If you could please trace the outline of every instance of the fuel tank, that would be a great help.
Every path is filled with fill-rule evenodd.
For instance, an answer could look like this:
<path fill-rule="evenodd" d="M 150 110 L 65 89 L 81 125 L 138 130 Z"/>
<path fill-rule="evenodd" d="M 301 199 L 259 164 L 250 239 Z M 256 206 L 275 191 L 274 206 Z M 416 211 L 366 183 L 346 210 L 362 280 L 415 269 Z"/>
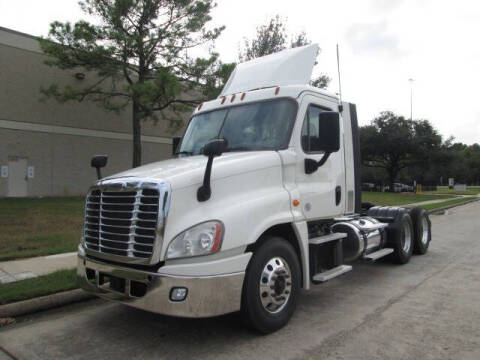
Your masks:
<path fill-rule="evenodd" d="M 370 217 L 358 217 L 360 218 L 348 219 L 336 223 L 331 226 L 331 232 L 341 232 L 347 234 L 347 238 L 342 240 L 344 261 L 347 262 L 352 261 L 364 255 L 382 248 L 386 240 L 386 234 L 384 228 L 388 225 Z"/>

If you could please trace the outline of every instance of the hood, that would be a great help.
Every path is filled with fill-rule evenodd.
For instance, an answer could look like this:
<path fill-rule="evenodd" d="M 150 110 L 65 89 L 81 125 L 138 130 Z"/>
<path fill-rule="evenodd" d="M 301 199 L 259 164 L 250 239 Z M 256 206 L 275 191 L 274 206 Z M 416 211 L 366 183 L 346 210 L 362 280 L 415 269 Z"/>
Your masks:
<path fill-rule="evenodd" d="M 164 180 L 169 182 L 173 189 L 177 189 L 193 185 L 202 183 L 207 162 L 207 157 L 202 155 L 183 157 L 155 162 L 106 177 L 101 181 L 129 177 L 150 179 L 155 181 Z M 253 152 L 236 152 L 226 153 L 214 159 L 212 167 L 211 181 L 213 182 L 219 179 L 242 173 L 250 172 L 271 167 L 280 166 L 280 157 L 276 151 L 257 151 Z"/>

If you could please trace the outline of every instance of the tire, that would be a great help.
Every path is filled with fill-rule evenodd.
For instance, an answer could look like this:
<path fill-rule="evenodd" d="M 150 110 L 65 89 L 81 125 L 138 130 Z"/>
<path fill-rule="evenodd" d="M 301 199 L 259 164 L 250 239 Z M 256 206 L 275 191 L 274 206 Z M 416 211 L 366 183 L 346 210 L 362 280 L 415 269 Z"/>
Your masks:
<path fill-rule="evenodd" d="M 361 205 L 361 209 L 366 211 L 370 209 L 371 208 L 377 206 L 372 202 L 371 202 L 365 201 L 367 202 L 362 202 Z"/>
<path fill-rule="evenodd" d="M 404 264 L 408 263 L 412 255 L 414 244 L 413 223 L 407 211 L 399 213 L 394 223 L 387 228 L 387 241 L 393 246 L 394 250 L 392 257 L 397 264 Z"/>
<path fill-rule="evenodd" d="M 296 308 L 301 279 L 301 272 L 298 257 L 292 245 L 282 238 L 274 235 L 261 239 L 261 245 L 255 250 L 248 266 L 244 282 L 242 294 L 241 312 L 242 318 L 249 326 L 260 333 L 267 334 L 278 330 L 287 324 Z"/>
<path fill-rule="evenodd" d="M 414 248 L 413 250 L 414 254 L 418 254 L 422 255 L 426 253 L 428 249 L 431 239 L 431 223 L 427 212 L 424 208 L 416 207 L 410 211 L 410 216 L 412 220 L 413 225 L 414 237 Z"/>

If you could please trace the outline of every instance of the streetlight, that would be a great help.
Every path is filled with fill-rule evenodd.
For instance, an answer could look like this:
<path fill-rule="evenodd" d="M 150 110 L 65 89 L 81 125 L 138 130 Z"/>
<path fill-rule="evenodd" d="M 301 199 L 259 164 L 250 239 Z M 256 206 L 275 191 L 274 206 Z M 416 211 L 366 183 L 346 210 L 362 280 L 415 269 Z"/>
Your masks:
<path fill-rule="evenodd" d="M 413 118 L 413 84 L 414 80 L 413 78 L 409 78 L 408 80 L 410 84 L 410 119 L 412 122 Z M 416 193 L 421 193 L 421 186 L 419 189 L 416 182 L 416 180 L 413 181 L 414 187 L 415 194 Z"/>
<path fill-rule="evenodd" d="M 414 79 L 413 78 L 409 78 L 408 80 L 410 84 L 410 120 L 413 120 L 413 86 Z"/>

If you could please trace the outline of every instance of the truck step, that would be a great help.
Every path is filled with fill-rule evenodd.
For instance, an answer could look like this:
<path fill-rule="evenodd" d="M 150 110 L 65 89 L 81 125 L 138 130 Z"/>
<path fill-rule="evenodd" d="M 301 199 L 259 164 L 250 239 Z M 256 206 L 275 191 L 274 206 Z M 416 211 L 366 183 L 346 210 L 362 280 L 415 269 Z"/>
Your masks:
<path fill-rule="evenodd" d="M 348 265 L 341 265 L 326 271 L 317 274 L 313 276 L 312 280 L 316 283 L 320 283 L 325 282 L 336 277 L 352 270 L 352 266 Z"/>
<path fill-rule="evenodd" d="M 394 252 L 394 249 L 390 248 L 384 248 L 382 249 L 381 249 L 372 253 L 365 255 L 364 258 L 365 259 L 369 261 L 374 261 L 385 256 L 390 254 Z"/>
<path fill-rule="evenodd" d="M 312 245 L 319 245 L 327 242 L 339 240 L 347 237 L 347 233 L 333 233 L 329 234 L 309 239 L 309 244 Z"/>

